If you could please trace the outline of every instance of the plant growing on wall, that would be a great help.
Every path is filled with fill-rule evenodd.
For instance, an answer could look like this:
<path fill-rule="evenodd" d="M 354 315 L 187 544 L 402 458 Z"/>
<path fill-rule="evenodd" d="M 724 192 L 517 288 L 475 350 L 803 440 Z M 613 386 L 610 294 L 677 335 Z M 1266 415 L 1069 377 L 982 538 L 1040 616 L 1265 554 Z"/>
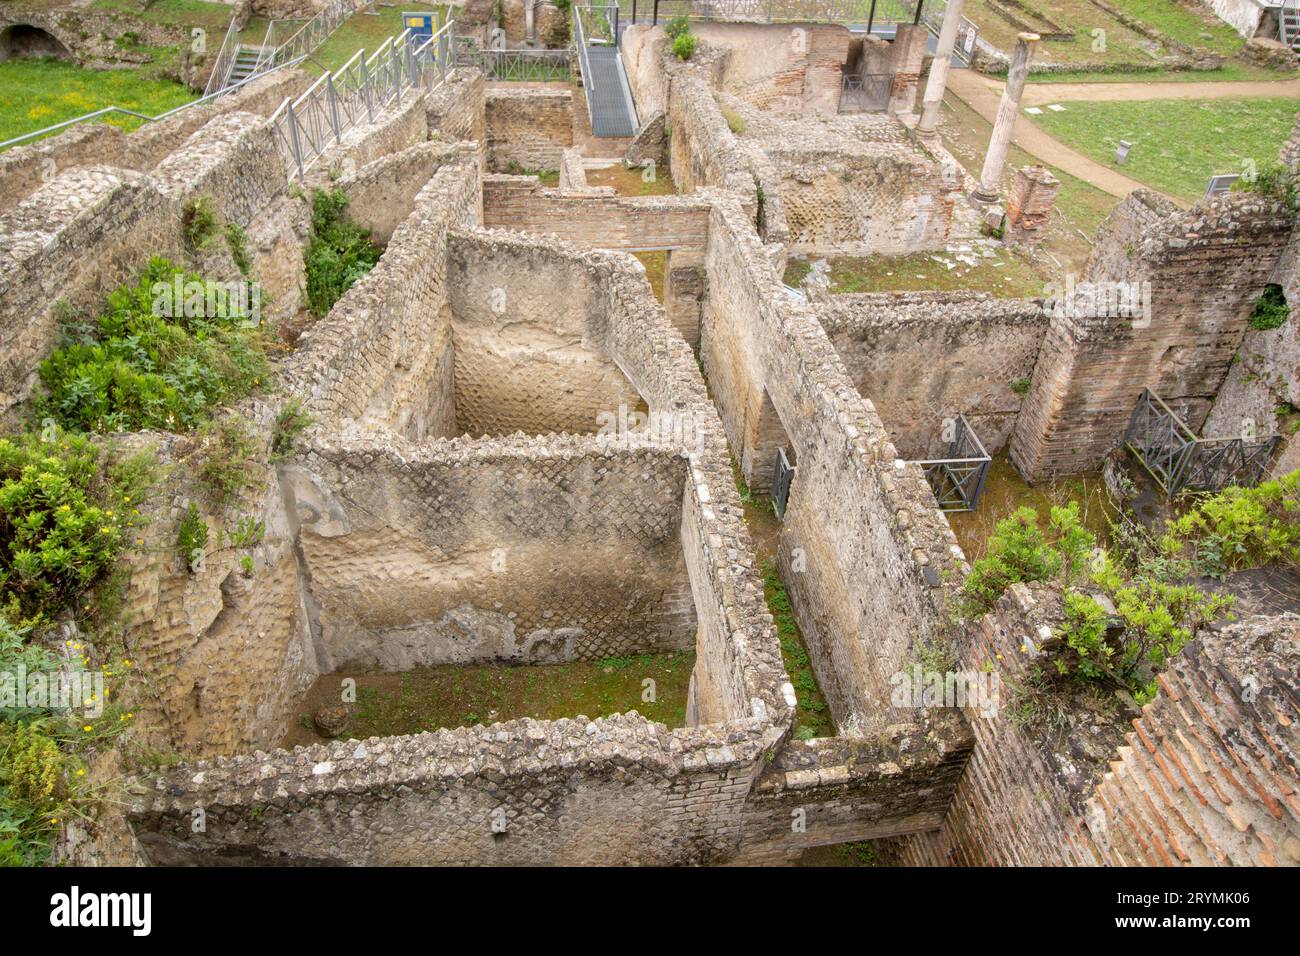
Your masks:
<path fill-rule="evenodd" d="M 268 381 L 269 369 L 263 333 L 223 295 L 200 295 L 201 303 L 178 301 L 173 291 L 180 287 L 184 301 L 192 290 L 212 289 L 201 277 L 184 272 L 165 259 L 154 258 L 136 284 L 121 286 L 109 295 L 105 313 L 93 324 L 65 327 L 62 343 L 38 368 L 43 391 L 34 401 L 37 418 L 51 418 L 70 430 L 101 432 L 150 429 L 186 431 L 207 420 L 213 407 L 251 393 Z"/>
<path fill-rule="evenodd" d="M 345 215 L 348 198 L 341 190 L 328 191 L 316 190 L 312 198 L 311 235 L 304 256 L 306 275 L 306 291 L 309 308 L 313 316 L 322 318 L 355 282 L 370 271 L 378 261 L 382 250 L 371 242 L 369 231 L 363 229 Z"/>

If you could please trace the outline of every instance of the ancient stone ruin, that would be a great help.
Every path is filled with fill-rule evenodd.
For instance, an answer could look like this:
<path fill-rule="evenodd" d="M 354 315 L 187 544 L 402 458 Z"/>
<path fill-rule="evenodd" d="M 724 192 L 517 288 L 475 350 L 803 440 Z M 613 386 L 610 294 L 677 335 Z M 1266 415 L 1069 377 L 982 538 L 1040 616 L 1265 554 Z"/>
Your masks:
<path fill-rule="evenodd" d="M 124 743 L 96 771 L 127 778 L 121 807 L 64 828 L 58 858 L 73 864 L 786 864 L 819 847 L 873 840 L 881 858 L 904 864 L 1295 865 L 1300 862 L 1300 619 L 1289 609 L 1242 602 L 1239 620 L 1202 629 L 1162 669 L 1152 698 L 1065 716 L 1061 733 L 1046 736 L 1017 720 L 1015 688 L 1050 654 L 1067 612 L 1050 582 L 1014 582 L 983 614 L 961 614 L 970 567 L 927 463 L 951 458 L 954 421 L 1030 482 L 1110 468 L 1144 388 L 1159 395 L 1198 436 L 1231 435 L 1239 417 L 1298 401 L 1296 319 L 1271 332 L 1250 325 L 1252 305 L 1271 283 L 1300 302 L 1297 214 L 1272 196 L 1238 191 L 1182 209 L 1141 191 L 1120 203 L 1099 231 L 1083 281 L 1146 288 L 1146 314 L 1111 314 L 1076 289 L 1030 299 L 965 291 L 831 293 L 784 282 L 791 257 L 911 256 L 982 236 L 975 180 L 935 137 L 917 132 L 925 31 L 903 24 L 889 42 L 831 25 L 702 21 L 693 58 L 675 58 L 663 27 L 634 23 L 622 35 L 622 57 L 639 127 L 634 137 L 597 137 L 582 88 L 562 83 L 509 83 L 461 65 L 335 135 L 301 176 L 277 124 L 312 79 L 291 69 L 132 133 L 91 125 L 0 154 L 0 411 L 16 430 L 42 395 L 41 364 L 60 343 L 69 309 L 93 310 L 159 255 L 221 281 L 256 277 L 264 322 L 277 330 L 272 384 L 229 405 L 247 432 L 239 489 L 217 500 L 201 484 L 209 432 L 151 429 L 116 435 L 120 448 L 148 449 L 164 467 L 134 546 L 123 552 L 125 648 L 148 689 L 134 692 L 130 738 L 172 759 L 141 764 Z M 603 673 L 665 659 L 686 663 L 675 721 L 642 716 L 643 695 L 591 716 L 577 700 L 559 717 L 491 717 L 485 706 L 434 727 L 368 736 L 350 730 L 370 704 L 347 691 L 365 676 L 397 686 L 426 673 Z M 383 254 L 324 313 L 306 320 L 314 191 L 337 192 Z M 1048 224 L 1059 183 L 1044 168 L 1016 171 L 1000 242 L 1033 244 Z M 246 257 L 192 238 L 195 207 L 246 234 Z M 961 699 L 912 700 L 938 654 Z M 887 77 L 880 103 L 859 110 L 844 72 Z M 1300 440 L 1277 447 L 1259 479 L 1295 470 Z M 211 529 L 197 559 L 176 547 L 185 521 Z M 825 700 L 821 729 L 800 722 L 815 693 Z M 670 178 L 667 191 L 608 185 L 614 175 L 648 186 Z M 755 500 L 780 516 L 750 526 Z"/>

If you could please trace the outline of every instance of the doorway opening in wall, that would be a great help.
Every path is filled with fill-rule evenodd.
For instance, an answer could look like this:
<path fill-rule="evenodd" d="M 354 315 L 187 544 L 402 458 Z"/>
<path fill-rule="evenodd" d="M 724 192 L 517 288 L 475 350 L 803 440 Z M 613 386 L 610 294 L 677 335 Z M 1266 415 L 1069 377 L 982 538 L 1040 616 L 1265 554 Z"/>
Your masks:
<path fill-rule="evenodd" d="M 0 31 L 0 60 L 17 59 L 38 59 L 51 58 L 61 60 L 73 60 L 73 54 L 66 45 L 52 34 L 41 28 L 26 24 L 15 24 Z"/>

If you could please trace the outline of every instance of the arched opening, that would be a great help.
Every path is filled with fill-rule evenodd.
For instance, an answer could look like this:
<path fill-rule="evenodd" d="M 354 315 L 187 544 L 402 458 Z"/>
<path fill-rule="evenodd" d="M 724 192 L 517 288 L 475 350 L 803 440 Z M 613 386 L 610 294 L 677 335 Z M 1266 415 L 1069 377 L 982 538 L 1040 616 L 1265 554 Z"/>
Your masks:
<path fill-rule="evenodd" d="M 45 30 L 28 24 L 14 24 L 0 31 L 0 60 L 15 58 L 54 58 L 62 60 L 74 59 L 71 52 L 57 37 Z"/>
<path fill-rule="evenodd" d="M 1289 316 L 1289 306 L 1282 287 L 1274 282 L 1266 285 L 1262 294 L 1256 301 L 1250 319 L 1250 324 L 1254 329 L 1266 331 L 1278 328 L 1286 322 Z"/>

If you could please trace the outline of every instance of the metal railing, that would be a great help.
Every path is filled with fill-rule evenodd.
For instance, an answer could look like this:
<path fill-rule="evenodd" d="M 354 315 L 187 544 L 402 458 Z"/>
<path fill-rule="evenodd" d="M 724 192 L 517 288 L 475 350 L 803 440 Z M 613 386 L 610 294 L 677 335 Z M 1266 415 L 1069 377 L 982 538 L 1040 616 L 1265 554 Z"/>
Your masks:
<path fill-rule="evenodd" d="M 1262 481 L 1281 440 L 1280 436 L 1207 438 L 1198 437 L 1150 388 L 1143 390 L 1134 409 L 1123 442 L 1169 496 L 1183 489 L 1217 491 L 1229 485 L 1250 487 Z"/>
<path fill-rule="evenodd" d="M 787 510 L 790 490 L 796 469 L 795 465 L 791 463 L 784 447 L 778 447 L 774 467 L 770 498 L 774 513 L 778 520 L 782 520 Z"/>
<path fill-rule="evenodd" d="M 942 511 L 949 512 L 975 511 L 985 484 L 991 460 L 974 430 L 962 414 L 957 416 L 953 439 L 948 443 L 947 456 L 941 459 L 930 459 L 918 461 Z"/>
<path fill-rule="evenodd" d="M 579 58 L 582 82 L 590 116 L 592 94 L 595 88 L 595 83 L 590 66 L 588 55 L 587 39 L 583 25 L 583 19 L 580 6 L 575 4 L 573 9 L 574 25 L 574 36 Z"/>
<path fill-rule="evenodd" d="M 269 61 L 271 68 L 292 60 L 302 59 L 316 50 L 345 21 L 356 11 L 356 0 L 332 0 L 329 4 L 314 17 L 305 23 L 282 44 L 276 47 Z"/>
<path fill-rule="evenodd" d="M 340 69 L 324 75 L 295 100 L 286 98 L 269 120 L 289 172 L 305 182 L 306 173 L 325 150 L 341 141 L 348 131 L 364 122 L 372 122 L 389 104 L 399 104 L 408 90 L 430 90 L 445 78 L 453 63 L 453 20 L 421 43 L 408 30 L 385 40 L 369 58 L 359 49 Z"/>
<path fill-rule="evenodd" d="M 456 65 L 478 68 L 491 80 L 536 82 L 570 82 L 575 79 L 572 51 L 565 49 L 483 49 L 471 38 L 459 37 L 455 39 L 455 61 Z"/>
<path fill-rule="evenodd" d="M 224 88 L 229 74 L 233 67 L 238 48 L 238 31 L 236 23 L 238 17 L 232 16 L 229 26 L 204 90 L 205 96 L 218 92 Z"/>
<path fill-rule="evenodd" d="M 870 112 L 883 110 L 888 106 L 892 81 L 892 74 L 843 74 L 841 78 L 841 92 L 839 101 L 838 112 Z"/>

